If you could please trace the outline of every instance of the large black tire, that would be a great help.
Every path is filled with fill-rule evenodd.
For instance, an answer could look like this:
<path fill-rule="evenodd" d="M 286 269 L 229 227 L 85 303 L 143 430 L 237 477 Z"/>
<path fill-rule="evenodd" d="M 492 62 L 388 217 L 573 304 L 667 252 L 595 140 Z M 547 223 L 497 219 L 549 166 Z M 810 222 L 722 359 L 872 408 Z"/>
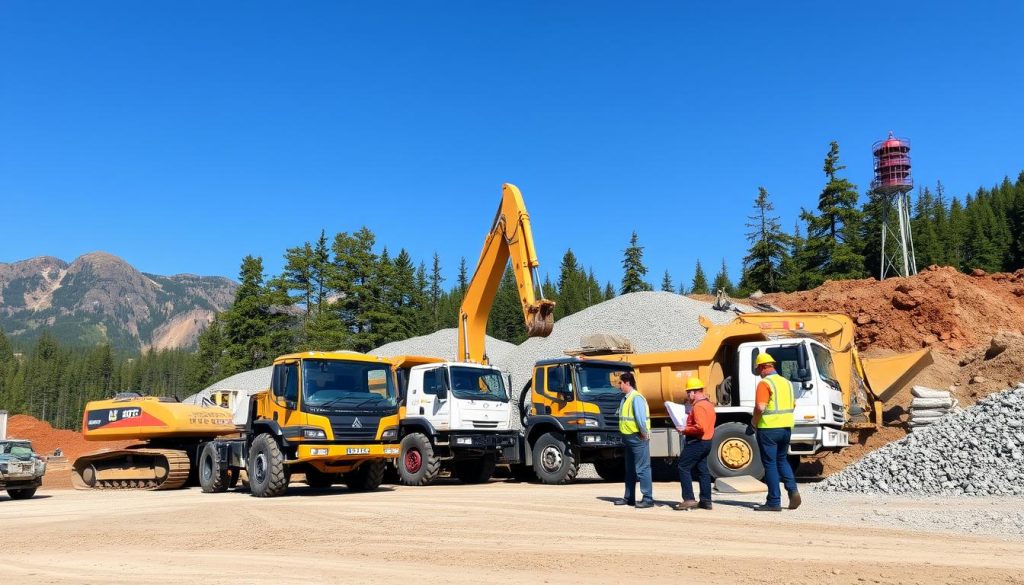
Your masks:
<path fill-rule="evenodd" d="M 464 483 L 471 484 L 477 484 L 487 482 L 493 474 L 496 464 L 496 458 L 494 454 L 488 454 L 479 459 L 471 459 L 456 461 L 454 465 L 453 472 L 455 476 Z"/>
<path fill-rule="evenodd" d="M 305 474 L 305 483 L 310 487 L 316 489 L 323 489 L 330 488 L 333 484 L 338 483 L 340 479 L 337 474 L 325 473 L 314 468 L 308 468 Z"/>
<path fill-rule="evenodd" d="M 410 486 L 424 486 L 433 482 L 439 474 L 441 466 L 440 461 L 435 454 L 433 446 L 428 438 L 421 433 L 415 432 L 407 435 L 402 439 L 400 446 L 400 456 L 396 463 L 398 468 L 401 483 Z"/>
<path fill-rule="evenodd" d="M 287 491 L 289 474 L 287 472 L 284 457 L 274 437 L 264 432 L 255 438 L 250 448 L 247 469 L 251 494 L 257 497 L 276 497 L 282 495 Z"/>
<path fill-rule="evenodd" d="M 729 422 L 716 427 L 712 441 L 712 447 L 707 459 L 708 466 L 712 476 L 716 478 L 731 477 L 746 475 L 759 479 L 763 477 L 764 471 L 761 461 L 755 433 L 750 425 L 738 422 Z"/>
<path fill-rule="evenodd" d="M 599 460 L 594 462 L 594 466 L 597 473 L 603 480 L 613 482 L 624 482 L 625 474 L 624 458 L 612 458 Z"/>
<path fill-rule="evenodd" d="M 566 443 L 561 436 L 550 433 L 544 433 L 536 442 L 533 447 L 533 468 L 539 480 L 543 483 L 551 485 L 565 484 L 574 480 L 578 471 L 578 463 L 574 452 Z"/>
<path fill-rule="evenodd" d="M 385 461 L 380 459 L 364 462 L 355 470 L 344 475 L 344 480 L 348 488 L 353 491 L 372 491 L 377 489 L 382 483 L 385 469 Z"/>
<path fill-rule="evenodd" d="M 220 493 L 226 491 L 230 482 L 228 471 L 224 465 L 218 461 L 216 449 L 213 443 L 207 443 L 203 448 L 201 452 L 198 464 L 198 468 L 199 482 L 203 493 Z"/>
<path fill-rule="evenodd" d="M 16 500 L 29 499 L 33 497 L 37 491 L 37 487 L 28 488 L 8 489 L 7 491 L 9 496 L 12 500 Z"/>
<path fill-rule="evenodd" d="M 519 399 L 517 404 L 519 409 L 520 420 L 524 428 L 526 427 L 526 419 L 529 414 L 529 411 L 531 406 L 532 380 L 524 387 L 520 394 Z"/>

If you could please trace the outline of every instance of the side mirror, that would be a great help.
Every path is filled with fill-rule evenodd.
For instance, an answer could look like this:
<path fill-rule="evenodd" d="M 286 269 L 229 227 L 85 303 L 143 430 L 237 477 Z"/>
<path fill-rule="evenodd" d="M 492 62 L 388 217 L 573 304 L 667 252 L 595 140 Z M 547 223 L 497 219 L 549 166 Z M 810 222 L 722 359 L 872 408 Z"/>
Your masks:
<path fill-rule="evenodd" d="M 296 402 L 292 400 L 287 400 L 286 398 L 285 403 L 285 408 L 291 410 L 296 410 L 297 408 L 297 402 Z"/>
<path fill-rule="evenodd" d="M 804 382 L 808 382 L 812 379 L 810 373 L 808 369 L 804 367 L 800 367 L 797 371 L 797 376 L 798 380 Z"/>
<path fill-rule="evenodd" d="M 448 389 L 443 387 L 437 390 L 436 396 L 438 400 L 446 400 L 448 397 Z"/>

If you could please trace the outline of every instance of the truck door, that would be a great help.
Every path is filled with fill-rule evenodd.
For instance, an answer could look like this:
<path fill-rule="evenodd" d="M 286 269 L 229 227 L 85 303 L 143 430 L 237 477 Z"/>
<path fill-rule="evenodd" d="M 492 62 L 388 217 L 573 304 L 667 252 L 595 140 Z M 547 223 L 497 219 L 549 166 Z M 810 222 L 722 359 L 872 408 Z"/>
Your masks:
<path fill-rule="evenodd" d="M 295 361 L 276 364 L 273 370 L 271 384 L 271 394 L 269 404 L 271 413 L 264 413 L 264 417 L 275 421 L 282 427 L 298 425 L 303 424 L 303 414 L 298 410 L 299 392 L 299 361 Z"/>
<path fill-rule="evenodd" d="M 437 430 L 449 430 L 450 397 L 447 368 L 441 367 L 436 367 L 416 373 L 422 375 L 422 384 L 410 383 L 409 388 L 407 415 L 425 417 Z"/>

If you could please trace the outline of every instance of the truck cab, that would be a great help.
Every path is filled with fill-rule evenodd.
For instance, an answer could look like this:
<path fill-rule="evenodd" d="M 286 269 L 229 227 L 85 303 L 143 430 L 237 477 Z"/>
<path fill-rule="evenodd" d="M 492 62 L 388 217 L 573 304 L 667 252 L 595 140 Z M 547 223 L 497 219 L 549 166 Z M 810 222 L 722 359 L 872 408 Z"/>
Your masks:
<path fill-rule="evenodd" d="M 278 357 L 274 362 L 269 389 L 252 396 L 243 439 L 213 440 L 204 449 L 200 459 L 200 482 L 205 491 L 213 492 L 226 490 L 229 474 L 245 468 L 253 496 L 268 497 L 284 494 L 292 473 L 303 473 L 309 487 L 325 488 L 337 483 L 345 483 L 351 490 L 375 490 L 383 480 L 385 461 L 398 455 L 398 393 L 391 360 L 350 352 L 305 352 Z"/>
<path fill-rule="evenodd" d="M 541 482 L 551 484 L 566 483 L 574 479 L 581 463 L 593 463 L 599 475 L 606 479 L 621 479 L 621 438 L 618 428 L 618 413 L 623 396 L 618 387 L 620 374 L 633 371 L 629 363 L 576 357 L 561 357 L 537 362 L 534 367 L 532 381 L 521 398 L 521 410 L 524 414 L 525 453 L 523 459 L 525 463 L 532 465 L 533 471 Z"/>
<path fill-rule="evenodd" d="M 5 489 L 12 500 L 27 499 L 33 497 L 37 489 L 42 483 L 42 479 L 46 470 L 46 462 L 34 452 L 30 440 L 4 439 L 0 441 L 0 489 Z"/>
<path fill-rule="evenodd" d="M 434 358 L 414 356 L 395 357 L 397 382 L 399 388 L 401 445 L 397 465 L 401 482 L 406 485 L 426 485 L 433 482 L 444 468 L 466 483 L 478 483 L 489 480 L 504 448 L 516 445 L 517 434 L 511 429 L 509 399 L 504 374 L 495 367 L 467 362 L 449 362 Z"/>

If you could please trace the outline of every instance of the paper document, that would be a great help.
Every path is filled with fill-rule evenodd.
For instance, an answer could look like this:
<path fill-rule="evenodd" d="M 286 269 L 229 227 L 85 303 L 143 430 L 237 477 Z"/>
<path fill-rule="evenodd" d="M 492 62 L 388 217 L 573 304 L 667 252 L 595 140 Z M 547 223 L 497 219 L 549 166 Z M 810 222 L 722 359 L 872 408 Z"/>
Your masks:
<path fill-rule="evenodd" d="M 685 428 L 688 413 L 684 405 L 668 401 L 666 401 L 665 404 L 667 410 L 672 420 L 675 427 L 680 429 Z"/>

